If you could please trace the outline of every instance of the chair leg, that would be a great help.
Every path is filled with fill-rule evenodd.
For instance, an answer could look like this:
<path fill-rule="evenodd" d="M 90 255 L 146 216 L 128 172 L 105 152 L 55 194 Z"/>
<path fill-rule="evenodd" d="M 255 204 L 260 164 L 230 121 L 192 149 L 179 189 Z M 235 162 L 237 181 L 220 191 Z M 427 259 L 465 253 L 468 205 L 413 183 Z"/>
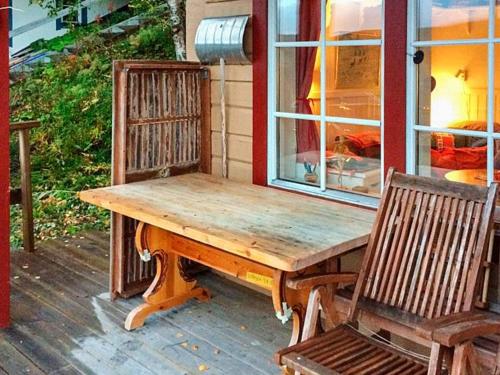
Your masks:
<path fill-rule="evenodd" d="M 453 359 L 453 363 L 450 375 L 465 375 L 467 372 L 467 357 L 469 349 L 469 343 L 463 343 L 455 347 Z"/>
<path fill-rule="evenodd" d="M 305 316 L 301 341 L 304 341 L 314 336 L 316 333 L 317 326 L 319 314 L 319 308 L 321 297 L 322 289 L 326 288 L 322 286 L 319 286 L 312 289 L 309 297 L 306 314 Z"/>
<path fill-rule="evenodd" d="M 441 345 L 437 343 L 433 342 L 431 348 L 431 352 L 428 371 L 428 375 L 439 375 L 441 374 L 443 359 L 445 352 L 445 348 Z"/>

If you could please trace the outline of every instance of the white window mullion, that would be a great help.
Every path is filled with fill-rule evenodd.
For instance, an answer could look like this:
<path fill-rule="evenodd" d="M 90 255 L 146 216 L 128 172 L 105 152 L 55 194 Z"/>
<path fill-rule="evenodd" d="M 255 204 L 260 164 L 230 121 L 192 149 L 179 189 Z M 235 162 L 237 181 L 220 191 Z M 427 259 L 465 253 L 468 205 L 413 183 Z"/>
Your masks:
<path fill-rule="evenodd" d="M 277 1 L 269 1 L 268 34 L 268 102 L 268 148 L 267 179 L 268 184 L 270 184 L 277 179 L 277 144 L 278 140 L 277 133 L 277 119 L 275 115 L 276 107 L 277 90 L 276 79 L 276 48 L 277 22 L 275 22 L 277 15 L 276 7 Z"/>
<path fill-rule="evenodd" d="M 416 16 L 417 12 L 415 0 L 410 0 L 408 3 L 408 17 L 407 21 L 408 25 L 407 48 L 407 131 L 406 138 L 407 148 L 406 152 L 407 158 L 407 173 L 412 174 L 416 174 L 416 132 L 414 127 L 415 121 L 415 114 L 416 82 L 416 67 L 413 61 L 413 56 L 416 50 L 414 46 L 415 41 L 416 23 Z"/>
<path fill-rule="evenodd" d="M 488 52 L 488 89 L 487 122 L 488 141 L 487 144 L 487 174 L 488 186 L 494 181 L 494 156 L 495 150 L 493 137 L 494 129 L 494 117 L 495 113 L 494 109 L 495 101 L 495 46 L 494 42 L 495 34 L 495 16 L 496 0 L 489 0 L 489 26 L 488 31 L 489 35 Z"/>
<path fill-rule="evenodd" d="M 320 187 L 321 191 L 326 191 L 327 177 L 326 154 L 326 87 L 326 0 L 321 0 L 321 17 L 320 52 L 321 56 L 320 73 L 320 98 L 321 102 L 320 109 L 321 114 L 320 129 Z"/>

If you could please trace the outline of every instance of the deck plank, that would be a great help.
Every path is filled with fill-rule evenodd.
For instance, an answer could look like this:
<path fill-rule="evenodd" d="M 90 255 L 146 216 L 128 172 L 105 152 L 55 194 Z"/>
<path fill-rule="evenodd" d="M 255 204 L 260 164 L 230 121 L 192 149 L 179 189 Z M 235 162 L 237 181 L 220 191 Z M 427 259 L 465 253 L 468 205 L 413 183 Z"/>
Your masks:
<path fill-rule="evenodd" d="M 141 298 L 111 302 L 107 292 L 108 264 L 107 249 L 109 242 L 107 235 L 95 232 L 89 235 L 83 234 L 72 238 L 40 243 L 36 253 L 12 252 L 12 327 L 0 332 L 0 351 L 6 356 L 17 358 L 14 365 L 4 360 L 0 353 L 0 375 L 23 373 L 22 369 L 29 369 L 29 374 L 173 374 L 247 374 L 264 375 L 281 373 L 272 361 L 273 352 L 286 344 L 290 334 L 290 327 L 284 327 L 274 318 L 270 298 L 209 273 L 200 276 L 200 283 L 213 291 L 213 299 L 208 303 L 188 302 L 182 307 L 163 312 L 150 318 L 144 328 L 129 333 L 123 329 L 124 319 L 131 309 L 141 303 Z"/>
<path fill-rule="evenodd" d="M 27 358 L 19 351 L 8 342 L 4 338 L 2 334 L 0 334 L 0 374 L 26 374 L 28 373 L 32 375 L 44 375 L 45 373 L 36 366 Z"/>

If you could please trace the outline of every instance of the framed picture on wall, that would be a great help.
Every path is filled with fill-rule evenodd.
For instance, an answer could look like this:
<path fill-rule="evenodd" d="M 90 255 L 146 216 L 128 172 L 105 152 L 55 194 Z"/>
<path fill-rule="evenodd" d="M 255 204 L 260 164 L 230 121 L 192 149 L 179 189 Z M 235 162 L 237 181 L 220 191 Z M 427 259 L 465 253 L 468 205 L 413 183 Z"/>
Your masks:
<path fill-rule="evenodd" d="M 379 87 L 380 83 L 380 46 L 350 46 L 346 47 L 337 47 L 337 64 L 335 89 L 374 89 Z M 355 40 L 359 39 L 357 33 L 343 35 L 342 40 Z"/>

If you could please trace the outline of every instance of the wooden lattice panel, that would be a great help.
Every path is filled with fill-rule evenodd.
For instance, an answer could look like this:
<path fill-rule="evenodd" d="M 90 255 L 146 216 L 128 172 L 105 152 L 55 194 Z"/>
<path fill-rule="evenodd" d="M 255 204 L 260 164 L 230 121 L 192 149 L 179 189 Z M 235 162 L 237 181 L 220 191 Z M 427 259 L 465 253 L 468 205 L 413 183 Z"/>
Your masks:
<path fill-rule="evenodd" d="M 113 184 L 120 184 L 197 171 L 210 172 L 210 84 L 208 70 L 197 63 L 185 62 L 117 61 L 114 65 L 114 113 L 113 136 Z M 112 239 L 111 292 L 114 297 L 119 296 L 127 297 L 143 291 L 151 282 L 155 272 L 154 262 L 146 263 L 142 262 L 135 248 L 134 236 L 137 223 L 133 220 L 113 213 L 112 220 Z"/>

